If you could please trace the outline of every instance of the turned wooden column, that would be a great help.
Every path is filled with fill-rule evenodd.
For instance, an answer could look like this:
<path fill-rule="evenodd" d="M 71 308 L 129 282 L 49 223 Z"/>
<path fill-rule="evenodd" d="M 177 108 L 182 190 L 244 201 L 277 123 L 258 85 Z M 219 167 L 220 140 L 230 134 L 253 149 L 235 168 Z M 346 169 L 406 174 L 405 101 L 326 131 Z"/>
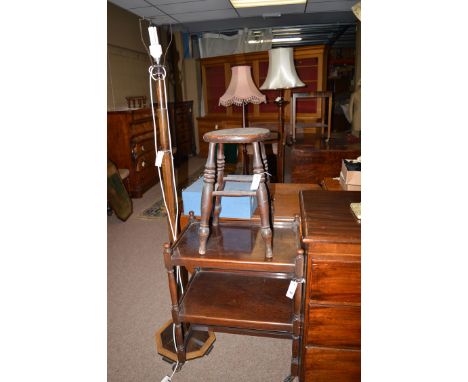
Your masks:
<path fill-rule="evenodd" d="M 253 150 L 253 173 L 261 175 L 260 183 L 256 193 L 258 204 L 260 210 L 261 230 L 261 235 L 264 240 L 266 247 L 266 251 L 265 258 L 272 258 L 272 231 L 270 225 L 270 206 L 265 181 L 266 175 L 264 169 L 264 165 L 261 156 L 259 144 L 258 142 L 252 142 Z"/>
<path fill-rule="evenodd" d="M 163 150 L 164 154 L 161 167 L 161 171 L 163 186 L 167 207 L 168 220 L 175 225 L 177 208 L 176 207 L 176 201 L 175 188 L 176 186 L 173 182 L 173 165 L 170 150 L 171 149 L 168 128 L 168 112 L 166 95 L 164 89 L 164 81 L 161 77 L 155 81 L 156 85 L 157 97 L 159 101 L 157 111 L 157 115 L 159 131 L 159 150 Z M 172 243 L 175 239 L 168 223 L 169 233 L 169 237 Z M 174 231 L 177 236 L 178 227 L 174 227 Z"/>

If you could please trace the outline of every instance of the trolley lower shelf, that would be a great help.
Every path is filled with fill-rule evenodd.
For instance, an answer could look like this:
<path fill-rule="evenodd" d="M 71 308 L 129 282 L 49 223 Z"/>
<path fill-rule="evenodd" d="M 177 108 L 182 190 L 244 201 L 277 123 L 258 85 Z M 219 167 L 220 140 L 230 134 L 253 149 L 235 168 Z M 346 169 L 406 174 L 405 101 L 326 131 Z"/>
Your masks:
<path fill-rule="evenodd" d="M 181 321 L 210 326 L 222 326 L 260 330 L 288 332 L 292 334 L 293 324 L 294 302 L 285 295 L 291 279 L 287 274 L 270 273 L 264 272 L 235 271 L 223 272 L 215 270 L 198 270 L 193 276 L 180 304 L 179 316 Z"/>

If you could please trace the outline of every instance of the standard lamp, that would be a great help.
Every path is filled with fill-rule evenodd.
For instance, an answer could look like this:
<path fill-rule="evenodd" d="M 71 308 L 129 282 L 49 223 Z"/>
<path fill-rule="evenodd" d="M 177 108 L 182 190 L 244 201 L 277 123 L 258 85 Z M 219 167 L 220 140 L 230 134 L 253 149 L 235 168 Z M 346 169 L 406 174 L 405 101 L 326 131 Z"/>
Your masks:
<path fill-rule="evenodd" d="M 227 107 L 233 105 L 242 106 L 243 116 L 243 128 L 246 128 L 245 110 L 246 106 L 245 105 L 249 103 L 258 104 L 265 102 L 266 104 L 266 96 L 260 92 L 254 83 L 251 74 L 251 66 L 241 65 L 243 66 L 232 66 L 232 74 L 229 86 L 224 94 L 219 98 L 219 104 Z M 247 153 L 246 146 L 244 143 L 243 148 L 243 174 L 247 174 Z"/>
<path fill-rule="evenodd" d="M 284 145 L 285 145 L 284 133 L 283 104 L 285 103 L 283 95 L 285 89 L 301 87 L 306 85 L 299 79 L 295 68 L 293 56 L 293 48 L 275 48 L 269 50 L 269 65 L 266 79 L 259 89 L 264 90 L 280 90 L 280 95 L 275 101 L 279 108 L 279 121 L 280 131 L 279 131 L 277 176 L 279 182 L 283 182 Z"/>

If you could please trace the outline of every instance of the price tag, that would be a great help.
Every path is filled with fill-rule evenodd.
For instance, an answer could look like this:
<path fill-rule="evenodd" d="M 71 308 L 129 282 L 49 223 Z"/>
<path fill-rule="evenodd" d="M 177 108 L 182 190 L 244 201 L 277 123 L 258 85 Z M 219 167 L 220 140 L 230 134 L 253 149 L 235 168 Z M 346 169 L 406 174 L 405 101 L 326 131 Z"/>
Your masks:
<path fill-rule="evenodd" d="M 172 380 L 169 376 L 165 376 L 161 381 L 162 382 L 171 382 Z"/>
<path fill-rule="evenodd" d="M 291 280 L 289 287 L 287 291 L 286 296 L 291 299 L 293 298 L 298 284 L 295 280 Z"/>
<path fill-rule="evenodd" d="M 261 174 L 254 174 L 253 177 L 252 184 L 251 182 L 250 190 L 252 190 L 254 191 L 258 189 L 261 178 Z"/>
<path fill-rule="evenodd" d="M 161 167 L 164 154 L 164 151 L 158 151 L 157 153 L 155 165 L 158 167 Z"/>

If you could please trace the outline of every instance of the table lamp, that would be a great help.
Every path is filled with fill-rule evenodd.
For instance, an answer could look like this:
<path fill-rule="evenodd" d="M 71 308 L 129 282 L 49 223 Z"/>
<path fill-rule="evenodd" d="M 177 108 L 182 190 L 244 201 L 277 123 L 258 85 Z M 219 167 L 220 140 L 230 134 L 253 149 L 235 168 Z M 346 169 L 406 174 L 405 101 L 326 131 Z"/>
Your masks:
<path fill-rule="evenodd" d="M 243 116 L 243 128 L 246 128 L 245 109 L 245 105 L 249 103 L 258 104 L 265 102 L 266 104 L 266 96 L 260 92 L 254 83 L 251 74 L 251 66 L 241 65 L 243 66 L 232 66 L 232 74 L 230 83 L 225 93 L 219 98 L 219 104 L 227 107 L 233 105 L 242 106 Z M 247 174 L 247 152 L 246 145 L 243 145 L 243 174 Z"/>
<path fill-rule="evenodd" d="M 279 108 L 279 123 L 280 127 L 278 149 L 278 182 L 283 182 L 283 171 L 284 149 L 285 142 L 284 135 L 283 104 L 285 103 L 284 98 L 284 89 L 287 89 L 306 86 L 299 78 L 295 68 L 293 56 L 293 48 L 275 48 L 269 50 L 269 65 L 266 79 L 259 89 L 262 90 L 280 90 L 280 95 L 275 101 Z"/>

